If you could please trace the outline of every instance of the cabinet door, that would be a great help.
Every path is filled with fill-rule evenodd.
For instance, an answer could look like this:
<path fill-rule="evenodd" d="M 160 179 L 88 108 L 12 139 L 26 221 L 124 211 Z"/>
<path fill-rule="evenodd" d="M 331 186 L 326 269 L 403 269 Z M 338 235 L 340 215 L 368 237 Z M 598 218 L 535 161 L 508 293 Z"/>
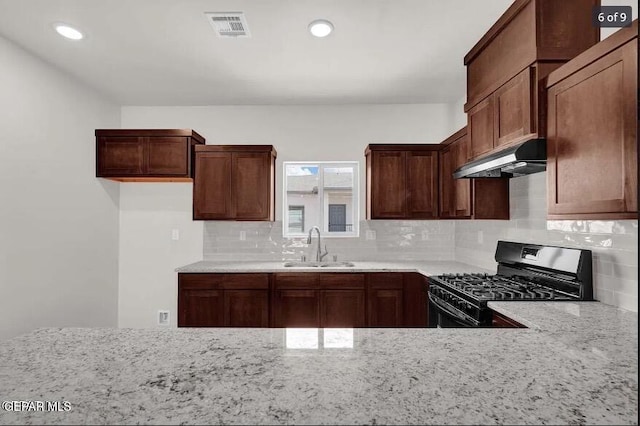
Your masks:
<path fill-rule="evenodd" d="M 224 325 L 223 304 L 223 291 L 219 290 L 203 289 L 181 289 L 179 293 L 178 308 L 179 306 L 178 327 L 212 327 Z"/>
<path fill-rule="evenodd" d="M 468 111 L 468 125 L 471 153 L 471 158 L 476 158 L 492 150 L 494 146 L 494 118 L 493 95 L 487 98 Z"/>
<path fill-rule="evenodd" d="M 234 327 L 269 327 L 268 313 L 269 307 L 268 298 L 269 300 L 268 290 L 224 290 L 224 325 Z"/>
<path fill-rule="evenodd" d="M 372 273 L 367 275 L 367 296 L 368 320 L 367 325 L 370 327 L 400 327 L 404 326 L 403 308 L 403 273 Z"/>
<path fill-rule="evenodd" d="M 371 204 L 372 219 L 395 218 L 405 218 L 407 213 L 406 192 L 407 188 L 406 169 L 406 152 L 400 151 L 380 151 L 376 152 L 372 152 L 372 185 Z"/>
<path fill-rule="evenodd" d="M 145 161 L 144 156 L 144 144 L 142 138 L 134 137 L 100 137 L 97 144 L 98 154 L 98 176 L 135 176 L 143 174 Z"/>
<path fill-rule="evenodd" d="M 269 220 L 270 216 L 270 196 L 271 192 L 270 187 L 271 182 L 270 175 L 270 153 L 233 153 L 232 158 L 232 183 L 233 205 L 233 218 L 240 220 Z"/>
<path fill-rule="evenodd" d="M 274 327 L 320 327 L 319 302 L 319 290 L 276 290 L 273 304 L 274 316 Z"/>
<path fill-rule="evenodd" d="M 364 290 L 322 290 L 320 293 L 320 327 L 364 327 L 365 323 L 365 294 Z"/>
<path fill-rule="evenodd" d="M 196 154 L 193 203 L 194 213 L 194 219 L 226 219 L 232 216 L 231 206 L 231 154 L 220 152 L 200 152 Z"/>
<path fill-rule="evenodd" d="M 472 213 L 471 186 L 472 179 L 452 179 L 453 195 L 451 202 L 452 206 L 451 208 L 453 215 L 458 218 L 465 217 L 470 217 Z M 451 154 L 454 171 L 469 161 L 468 148 L 468 137 L 465 135 L 451 145 Z"/>
<path fill-rule="evenodd" d="M 188 138 L 184 137 L 151 137 L 146 139 L 148 144 L 147 155 L 147 174 L 154 175 L 177 175 L 186 176 L 188 173 L 188 166 L 189 144 Z"/>
<path fill-rule="evenodd" d="M 407 217 L 412 218 L 438 218 L 438 159 L 436 151 L 415 151 L 406 153 L 406 159 L 408 179 L 407 186 Z"/>
<path fill-rule="evenodd" d="M 441 218 L 449 218 L 454 216 L 453 211 L 454 190 L 455 182 L 452 174 L 454 170 L 453 153 L 450 146 L 443 149 L 439 154 L 440 165 L 439 163 L 440 177 L 439 181 L 440 191 L 439 214 Z"/>
<path fill-rule="evenodd" d="M 496 91 L 494 95 L 495 142 L 495 146 L 503 145 L 513 141 L 526 135 L 534 133 L 532 116 L 533 110 L 531 90 L 531 69 L 527 68 Z"/>
<path fill-rule="evenodd" d="M 428 285 L 427 278 L 420 274 L 416 273 L 404 273 L 403 300 L 403 310 L 404 326 L 409 327 L 427 327 L 428 323 L 428 300 L 427 293 Z"/>
<path fill-rule="evenodd" d="M 548 161 L 547 167 L 548 197 L 548 213 L 551 218 L 571 218 L 578 219 L 601 218 L 637 218 L 637 116 L 637 39 L 622 46 L 551 87 L 548 92 L 548 124 L 547 139 Z"/>

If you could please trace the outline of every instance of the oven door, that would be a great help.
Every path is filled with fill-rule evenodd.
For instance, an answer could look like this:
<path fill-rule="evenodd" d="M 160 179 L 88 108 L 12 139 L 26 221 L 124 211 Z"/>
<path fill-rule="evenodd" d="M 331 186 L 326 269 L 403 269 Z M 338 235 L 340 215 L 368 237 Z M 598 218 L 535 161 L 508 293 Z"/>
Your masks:
<path fill-rule="evenodd" d="M 480 327 L 481 323 L 475 319 L 461 312 L 457 309 L 453 307 L 446 302 L 430 293 L 429 294 L 429 301 L 430 327 L 445 328 L 457 328 Z"/>

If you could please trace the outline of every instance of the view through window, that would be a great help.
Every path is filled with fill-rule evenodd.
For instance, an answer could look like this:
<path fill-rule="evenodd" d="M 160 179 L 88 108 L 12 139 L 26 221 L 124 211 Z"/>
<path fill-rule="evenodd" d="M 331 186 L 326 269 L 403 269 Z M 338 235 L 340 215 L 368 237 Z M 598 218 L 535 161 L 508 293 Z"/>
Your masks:
<path fill-rule="evenodd" d="M 310 229 L 316 226 L 320 229 L 323 235 L 338 236 L 358 236 L 358 182 L 359 162 L 285 162 L 284 167 L 284 207 L 283 224 L 284 236 L 292 237 L 307 235 Z"/>

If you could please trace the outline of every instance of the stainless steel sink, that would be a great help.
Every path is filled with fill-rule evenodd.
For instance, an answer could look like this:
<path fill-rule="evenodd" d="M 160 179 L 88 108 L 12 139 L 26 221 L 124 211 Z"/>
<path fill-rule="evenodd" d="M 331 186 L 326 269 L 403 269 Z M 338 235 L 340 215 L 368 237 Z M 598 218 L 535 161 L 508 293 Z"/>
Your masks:
<path fill-rule="evenodd" d="M 307 267 L 316 268 L 321 267 L 325 268 L 327 267 L 331 268 L 336 267 L 340 268 L 343 267 L 354 267 L 355 265 L 351 262 L 344 261 L 338 262 L 324 262 L 294 261 L 284 262 L 284 267 Z"/>

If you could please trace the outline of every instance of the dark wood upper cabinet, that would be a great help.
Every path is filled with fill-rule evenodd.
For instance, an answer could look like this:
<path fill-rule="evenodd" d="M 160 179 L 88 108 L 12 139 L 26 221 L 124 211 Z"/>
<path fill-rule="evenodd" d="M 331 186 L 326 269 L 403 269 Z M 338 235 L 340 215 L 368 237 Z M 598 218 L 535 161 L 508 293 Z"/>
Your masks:
<path fill-rule="evenodd" d="M 367 219 L 434 219 L 438 217 L 438 145 L 430 145 L 418 144 L 414 145 L 398 144 L 371 144 L 365 149 L 367 181 Z"/>
<path fill-rule="evenodd" d="M 494 146 L 494 98 L 491 96 L 476 105 L 468 111 L 468 122 L 471 158 L 476 158 L 493 150 Z"/>
<path fill-rule="evenodd" d="M 203 145 L 195 148 L 195 166 L 193 210 L 193 218 L 197 220 L 258 220 L 273 221 L 275 213 L 275 164 L 276 152 L 272 145 Z"/>
<path fill-rule="evenodd" d="M 232 157 L 232 175 L 231 179 L 234 216 L 236 220 L 263 220 L 272 219 L 273 204 L 273 185 L 271 184 L 275 158 L 270 152 L 233 152 Z"/>
<path fill-rule="evenodd" d="M 224 152 L 197 152 L 195 162 L 195 171 L 193 194 L 193 213 L 194 219 L 228 219 L 232 218 L 232 181 L 231 166 L 232 154 Z"/>
<path fill-rule="evenodd" d="M 438 155 L 437 151 L 407 151 L 406 156 L 407 178 L 407 216 L 411 218 L 432 219 L 438 217 Z"/>
<path fill-rule="evenodd" d="M 599 41 L 599 29 L 592 25 L 591 18 L 592 8 L 600 4 L 599 0 L 516 0 L 465 57 L 464 61 L 467 68 L 467 102 L 464 108 L 468 117 L 470 152 L 471 158 L 477 158 L 528 139 L 546 136 L 544 79 L 549 73 Z"/>
<path fill-rule="evenodd" d="M 204 138 L 194 131 L 189 129 L 97 129 L 95 133 L 96 139 L 96 176 L 121 181 L 192 181 L 193 171 L 194 146 L 204 144 Z"/>
<path fill-rule="evenodd" d="M 372 186 L 370 200 L 367 201 L 370 203 L 371 216 L 367 219 L 384 218 L 404 218 L 407 214 L 407 197 L 406 192 L 407 188 L 406 161 L 406 152 L 400 151 L 381 151 L 371 153 L 371 167 L 367 167 L 367 172 L 371 174 L 371 182 Z"/>
<path fill-rule="evenodd" d="M 461 219 L 469 218 L 476 219 L 509 219 L 510 215 L 509 196 L 509 180 L 505 178 L 461 179 L 454 179 L 452 173 L 468 161 L 469 141 L 466 126 L 441 143 L 442 148 L 439 154 L 440 168 L 440 218 Z"/>
<path fill-rule="evenodd" d="M 638 219 L 637 193 L 638 189 L 637 161 L 638 101 L 638 23 L 636 19 L 630 28 L 620 30 L 550 74 L 548 78 L 547 180 L 548 186 L 548 215 L 550 219 Z"/>
<path fill-rule="evenodd" d="M 440 198 L 439 196 L 439 216 L 444 219 L 455 217 L 454 208 L 455 197 L 454 193 L 455 183 L 453 176 L 455 162 L 453 157 L 455 154 L 453 151 L 451 146 L 445 146 L 439 153 L 439 168 L 440 172 L 439 185 Z"/>

